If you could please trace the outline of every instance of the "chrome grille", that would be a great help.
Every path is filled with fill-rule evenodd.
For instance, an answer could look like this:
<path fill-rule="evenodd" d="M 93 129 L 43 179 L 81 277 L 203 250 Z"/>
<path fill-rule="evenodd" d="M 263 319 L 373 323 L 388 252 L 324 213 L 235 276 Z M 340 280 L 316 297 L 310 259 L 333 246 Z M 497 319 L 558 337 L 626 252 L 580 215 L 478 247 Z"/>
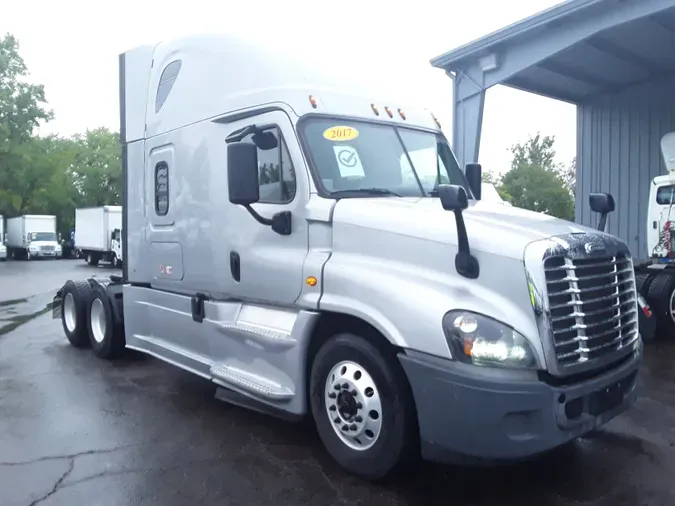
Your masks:
<path fill-rule="evenodd" d="M 550 321 L 555 355 L 560 366 L 569 367 L 582 363 L 611 360 L 611 356 L 638 340 L 638 324 L 637 301 L 633 267 L 631 259 L 626 253 L 615 256 L 605 256 L 590 258 L 573 258 L 558 256 L 547 258 L 544 263 L 550 314 Z"/>
<path fill-rule="evenodd" d="M 41 245 L 40 250 L 46 252 L 50 251 L 54 251 L 55 249 L 55 247 L 50 245 L 45 245 L 47 246 L 42 246 Z"/>

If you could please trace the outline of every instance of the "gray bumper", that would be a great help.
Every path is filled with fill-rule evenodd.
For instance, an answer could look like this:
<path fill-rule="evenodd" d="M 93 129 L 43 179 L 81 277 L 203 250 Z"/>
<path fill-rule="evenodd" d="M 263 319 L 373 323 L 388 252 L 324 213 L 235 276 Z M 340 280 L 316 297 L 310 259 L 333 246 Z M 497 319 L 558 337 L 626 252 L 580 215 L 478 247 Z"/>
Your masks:
<path fill-rule="evenodd" d="M 536 455 L 561 445 L 599 427 L 630 407 L 638 397 L 637 374 L 642 356 L 641 348 L 626 362 L 604 374 L 566 386 L 553 386 L 539 380 L 536 373 L 474 366 L 408 351 L 398 355 L 412 389 L 417 410 L 423 456 L 428 460 L 449 463 L 456 463 L 473 459 L 493 461 L 521 459 Z"/>

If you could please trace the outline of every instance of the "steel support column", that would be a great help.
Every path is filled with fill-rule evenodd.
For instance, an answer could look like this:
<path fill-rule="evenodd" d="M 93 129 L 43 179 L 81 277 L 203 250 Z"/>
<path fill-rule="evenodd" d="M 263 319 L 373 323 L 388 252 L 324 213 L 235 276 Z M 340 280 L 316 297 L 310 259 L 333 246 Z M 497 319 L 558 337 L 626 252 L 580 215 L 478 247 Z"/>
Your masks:
<path fill-rule="evenodd" d="M 458 72 L 453 75 L 454 87 L 453 132 L 453 149 L 462 168 L 468 163 L 478 162 L 485 97 L 485 91 L 479 82 L 462 72 Z"/>

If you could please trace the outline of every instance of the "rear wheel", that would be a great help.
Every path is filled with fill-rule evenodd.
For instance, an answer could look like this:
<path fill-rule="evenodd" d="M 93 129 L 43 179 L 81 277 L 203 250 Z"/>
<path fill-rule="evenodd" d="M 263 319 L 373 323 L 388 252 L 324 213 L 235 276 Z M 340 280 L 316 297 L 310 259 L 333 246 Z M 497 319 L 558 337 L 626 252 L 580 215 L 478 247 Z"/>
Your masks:
<path fill-rule="evenodd" d="M 97 266 L 99 262 L 99 260 L 97 256 L 93 253 L 89 252 L 86 259 L 88 265 L 93 266 Z"/>
<path fill-rule="evenodd" d="M 78 348 L 84 347 L 89 345 L 89 340 L 87 319 L 88 313 L 87 311 L 88 303 L 93 293 L 92 289 L 87 281 L 73 281 L 69 280 L 64 284 L 62 295 L 62 307 L 61 315 L 62 325 L 67 338 L 71 345 Z"/>
<path fill-rule="evenodd" d="M 394 476 L 418 454 L 416 421 L 412 395 L 404 374 L 393 353 L 385 353 L 363 338 L 352 334 L 345 333 L 330 338 L 319 350 L 312 364 L 310 384 L 310 398 L 312 413 L 320 437 L 329 454 L 346 470 L 365 479 L 380 480 Z"/>
<path fill-rule="evenodd" d="M 649 288 L 647 300 L 657 318 L 657 327 L 659 335 L 667 338 L 675 338 L 675 276 L 669 271 L 665 270 L 658 273 L 654 278 Z"/>
<path fill-rule="evenodd" d="M 99 358 L 108 359 L 113 359 L 119 357 L 123 352 L 125 348 L 125 339 L 123 327 L 120 323 L 115 320 L 111 303 L 106 290 L 102 285 L 96 284 L 93 290 L 93 295 L 89 304 L 89 320 L 88 324 L 89 338 L 90 342 L 95 353 Z"/>

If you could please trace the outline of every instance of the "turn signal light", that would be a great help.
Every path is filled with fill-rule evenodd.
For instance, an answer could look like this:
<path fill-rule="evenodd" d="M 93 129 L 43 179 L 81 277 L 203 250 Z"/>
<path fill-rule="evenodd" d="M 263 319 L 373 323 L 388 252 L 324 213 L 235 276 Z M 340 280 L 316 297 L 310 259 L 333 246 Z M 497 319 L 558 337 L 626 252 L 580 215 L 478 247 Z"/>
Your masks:
<path fill-rule="evenodd" d="M 315 97 L 311 95 L 309 95 L 309 100 L 312 107 L 316 109 L 317 107 L 317 101 Z"/>

